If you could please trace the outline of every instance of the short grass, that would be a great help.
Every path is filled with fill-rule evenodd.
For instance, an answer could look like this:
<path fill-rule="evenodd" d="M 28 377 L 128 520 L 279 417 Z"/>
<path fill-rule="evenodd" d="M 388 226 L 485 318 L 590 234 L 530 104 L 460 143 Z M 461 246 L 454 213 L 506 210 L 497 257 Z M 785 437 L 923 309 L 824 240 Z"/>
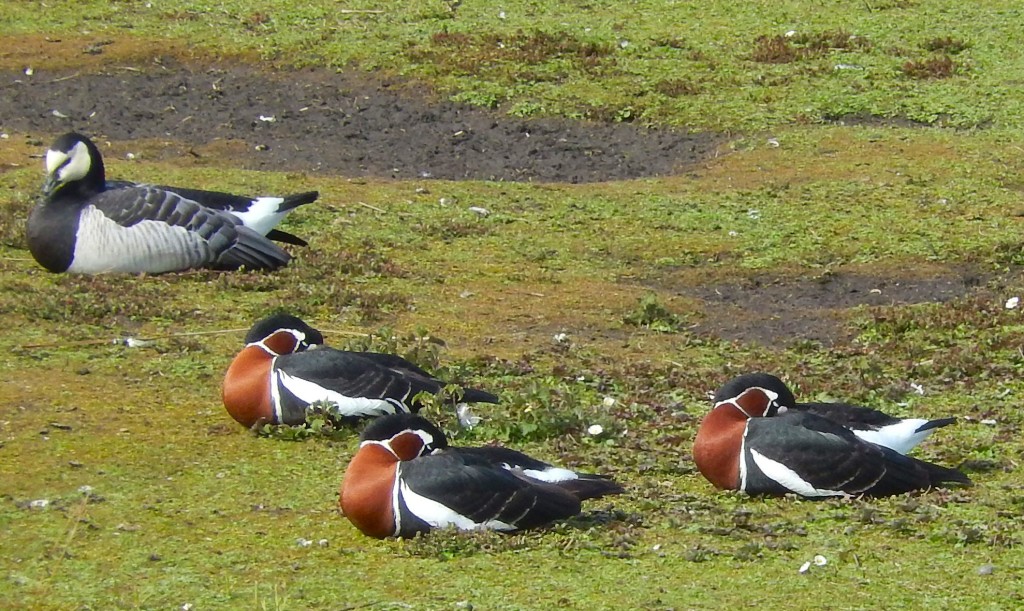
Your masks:
<path fill-rule="evenodd" d="M 1003 609 L 1024 606 L 1021 461 L 1024 319 L 1004 302 L 1024 292 L 1021 276 L 1021 162 L 1019 6 L 1015 3 L 878 2 L 861 3 L 475 3 L 413 2 L 396 9 L 369 4 L 307 3 L 80 3 L 72 13 L 44 3 L 4 2 L 4 36 L 28 42 L 38 36 L 115 39 L 139 56 L 199 44 L 196 54 L 386 70 L 427 79 L 448 95 L 512 112 L 640 121 L 737 132 L 721 156 L 681 177 L 594 185 L 356 181 L 337 176 L 241 172 L 229 164 L 200 169 L 172 162 L 121 162 L 128 143 L 113 143 L 108 171 L 114 176 L 249 192 L 322 191 L 322 202 L 292 216 L 286 227 L 311 241 L 287 270 L 274 274 L 196 272 L 152 277 L 77 278 L 43 273 L 24 249 L 24 220 L 39 185 L 42 134 L 10 133 L 0 152 L 0 305 L 6 327 L 0 342 L 4 395 L 0 407 L 0 598 L 30 608 L 608 608 L 818 607 Z M 591 504 L 589 514 L 546 530 L 514 535 L 439 533 L 409 542 L 368 540 L 335 511 L 337 490 L 356 432 L 292 441 L 240 431 L 218 405 L 220 376 L 252 320 L 275 308 L 288 308 L 324 329 L 332 344 L 396 349 L 459 381 L 498 391 L 503 405 L 477 409 L 485 423 L 456 437 L 463 444 L 497 440 L 562 463 L 612 474 L 629 487 L 628 495 Z M 917 452 L 922 458 L 969 467 L 976 487 L 880 500 L 829 501 L 753 500 L 715 491 L 694 471 L 688 449 L 711 389 L 731 375 L 753 368 L 782 372 L 804 396 L 864 401 L 893 413 L 961 417 Z M 837 344 L 729 342 L 693 332 L 690 325 L 715 315 L 693 292 L 704 284 L 767 273 L 794 280 L 853 270 L 886 278 L 967 267 L 982 275 L 982 291 L 947 303 L 853 309 L 838 313 L 837 325 L 855 339 Z M 109 339 L 167 336 L 146 347 L 126 348 Z M 454 416 L 435 407 L 428 414 L 454 429 Z M 14 46 L 0 52 L 4 65 L 23 61 Z M 797 571 L 819 553 L 829 564 Z M 604 425 L 600 438 L 584 433 L 589 424 Z M 466 210 L 472 204 L 492 210 L 485 218 Z M 859 125 L 823 124 L 840 117 Z"/>

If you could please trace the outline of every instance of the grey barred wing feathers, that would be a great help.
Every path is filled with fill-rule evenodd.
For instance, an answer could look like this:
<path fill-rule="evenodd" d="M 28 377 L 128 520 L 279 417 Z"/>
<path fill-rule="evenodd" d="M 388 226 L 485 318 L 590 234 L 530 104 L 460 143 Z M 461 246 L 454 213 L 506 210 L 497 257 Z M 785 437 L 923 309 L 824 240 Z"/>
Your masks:
<path fill-rule="evenodd" d="M 289 255 L 264 237 L 248 229 L 234 216 L 206 208 L 173 192 L 153 187 L 131 187 L 104 191 L 90 198 L 81 212 L 75 244 L 73 262 L 67 271 L 85 273 L 119 272 L 141 272 L 158 273 L 200 267 L 220 269 L 273 269 L 288 263 Z"/>

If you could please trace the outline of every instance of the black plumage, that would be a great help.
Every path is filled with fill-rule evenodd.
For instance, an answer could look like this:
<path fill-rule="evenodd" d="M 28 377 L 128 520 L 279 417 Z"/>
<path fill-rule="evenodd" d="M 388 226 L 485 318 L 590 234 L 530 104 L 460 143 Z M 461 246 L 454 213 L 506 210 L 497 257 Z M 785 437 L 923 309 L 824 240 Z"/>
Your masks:
<path fill-rule="evenodd" d="M 433 526 L 420 517 L 424 515 L 418 502 L 407 493 L 411 490 L 417 495 L 441 504 L 476 527 L 481 527 L 499 530 L 518 530 L 532 528 L 576 515 L 581 511 L 581 499 L 558 485 L 540 482 L 495 465 L 484 457 L 468 453 L 446 451 L 404 462 L 400 465 L 399 474 L 401 481 L 401 536 L 411 536 L 418 532 L 427 532 Z"/>
<path fill-rule="evenodd" d="M 771 417 L 750 419 L 743 439 L 745 475 L 741 469 L 741 487 L 750 494 L 776 495 L 792 492 L 812 497 L 845 494 L 852 495 L 887 496 L 947 484 L 970 485 L 970 480 L 961 472 L 906 456 L 888 448 L 863 441 L 849 429 L 829 419 L 812 413 L 788 411 Z M 785 467 L 781 469 L 759 460 L 755 453 Z M 786 470 L 798 479 L 792 480 Z"/>
<path fill-rule="evenodd" d="M 398 462 L 393 489 L 395 501 L 391 508 L 396 518 L 394 528 L 386 529 L 389 534 L 406 537 L 438 527 L 451 526 L 461 529 L 488 529 L 508 531 L 532 528 L 579 514 L 582 500 L 623 492 L 623 487 L 603 475 L 579 473 L 538 460 L 515 450 L 499 447 L 450 447 L 444 433 L 432 423 L 418 415 L 403 413 L 380 417 L 371 422 L 362 433 L 360 450 L 351 465 L 358 465 L 363 452 L 375 451 L 377 443 L 386 446 Z M 370 473 L 355 475 L 363 466 L 349 468 L 342 491 L 342 504 L 354 509 L 369 501 L 357 497 L 358 482 L 352 480 L 357 477 L 373 477 Z M 367 535 L 375 531 L 355 517 L 354 521 Z"/>

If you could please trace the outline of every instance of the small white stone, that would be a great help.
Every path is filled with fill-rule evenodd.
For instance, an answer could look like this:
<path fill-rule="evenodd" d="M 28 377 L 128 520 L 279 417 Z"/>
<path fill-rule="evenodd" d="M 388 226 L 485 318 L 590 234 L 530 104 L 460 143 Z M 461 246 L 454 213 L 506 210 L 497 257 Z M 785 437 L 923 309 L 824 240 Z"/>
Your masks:
<path fill-rule="evenodd" d="M 34 73 L 34 69 L 30 67 L 26 67 L 28 68 L 25 68 L 24 73 L 26 76 L 32 76 Z"/>
<path fill-rule="evenodd" d="M 308 547 L 312 546 L 313 542 L 313 541 L 303 538 L 299 538 L 296 542 L 299 547 L 307 548 Z"/>
<path fill-rule="evenodd" d="M 474 206 L 470 206 L 468 210 L 477 214 L 480 216 L 488 216 L 491 212 L 487 209 L 482 207 Z"/>
<path fill-rule="evenodd" d="M 607 408 L 613 407 L 616 402 L 616 398 L 609 396 L 605 396 L 602 401 L 603 406 Z"/>
<path fill-rule="evenodd" d="M 181 606 L 181 611 L 191 611 L 193 608 L 193 604 L 191 603 L 186 603 Z"/>
<path fill-rule="evenodd" d="M 983 419 L 979 422 L 985 425 L 993 426 L 997 424 L 997 421 L 994 419 Z"/>
<path fill-rule="evenodd" d="M 599 424 L 592 424 L 587 429 L 587 433 L 592 436 L 597 436 L 601 435 L 604 431 L 603 426 Z"/>
<path fill-rule="evenodd" d="M 792 37 L 796 35 L 798 33 L 794 30 L 791 30 L 784 33 L 785 37 Z"/>
<path fill-rule="evenodd" d="M 812 563 L 810 561 L 803 563 L 799 569 L 800 574 L 806 573 L 809 571 Z"/>
<path fill-rule="evenodd" d="M 328 547 L 329 543 L 328 539 L 324 538 L 321 539 L 317 541 L 318 546 L 323 547 Z"/>
<path fill-rule="evenodd" d="M 1014 296 L 1008 299 L 1005 303 L 1005 309 L 1016 309 L 1019 305 L 1020 301 L 1019 297 Z"/>
<path fill-rule="evenodd" d="M 569 341 L 569 336 L 565 332 L 561 332 L 553 335 L 553 341 L 558 344 L 563 344 Z"/>
<path fill-rule="evenodd" d="M 498 15 L 499 19 L 506 19 L 506 12 L 504 11 L 500 11 Z"/>
<path fill-rule="evenodd" d="M 730 230 L 727 235 L 731 237 L 734 237 L 738 236 L 738 232 L 737 232 L 734 230 Z"/>
<path fill-rule="evenodd" d="M 126 155 L 126 159 L 130 161 L 135 159 L 136 157 L 135 153 L 129 152 Z"/>
<path fill-rule="evenodd" d="M 272 115 L 259 115 L 259 120 L 263 122 L 266 122 L 271 123 L 276 122 L 276 117 Z"/>
<path fill-rule="evenodd" d="M 29 503 L 29 507 L 33 509 L 42 509 L 47 507 L 51 502 L 47 499 L 37 499 L 39 500 L 34 500 Z"/>
<path fill-rule="evenodd" d="M 620 48 L 625 49 L 630 45 L 629 41 L 625 40 L 623 40 L 619 42 L 619 44 Z"/>

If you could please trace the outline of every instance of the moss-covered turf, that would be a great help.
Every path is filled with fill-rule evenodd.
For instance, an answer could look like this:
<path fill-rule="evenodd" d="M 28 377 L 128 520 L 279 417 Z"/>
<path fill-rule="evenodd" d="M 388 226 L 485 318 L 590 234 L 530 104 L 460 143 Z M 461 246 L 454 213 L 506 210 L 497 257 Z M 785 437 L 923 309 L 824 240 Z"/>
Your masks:
<path fill-rule="evenodd" d="M 1024 295 L 1022 242 L 1024 106 L 1021 3 L 879 0 L 864 2 L 474 2 L 331 2 L 77 2 L 0 2 L 3 68 L 56 65 L 83 69 L 168 53 L 196 63 L 210 58 L 379 71 L 428 81 L 440 94 L 515 115 L 584 117 L 726 132 L 719 156 L 674 177 L 584 185 L 378 180 L 310 173 L 245 173 L 225 157 L 201 168 L 184 160 L 124 161 L 129 142 L 111 143 L 107 172 L 114 177 L 252 193 L 321 192 L 321 202 L 297 211 L 283 226 L 310 241 L 288 268 L 274 274 L 195 272 L 157 276 L 70 277 L 45 273 L 25 250 L 24 225 L 42 179 L 39 155 L 52 135 L 6 131 L 0 149 L 0 527 L 0 607 L 57 609 L 666 608 L 1012 609 L 1024 606 L 1023 428 L 1024 314 L 1005 301 Z M 562 464 L 613 475 L 629 493 L 588 504 L 582 517 L 543 530 L 513 535 L 441 532 L 410 541 L 375 541 L 362 536 L 336 511 L 337 489 L 358 437 L 355 430 L 291 441 L 281 430 L 258 436 L 235 425 L 220 406 L 219 380 L 252 321 L 275 309 L 289 309 L 324 330 L 330 344 L 401 351 L 451 379 L 500 393 L 503 404 L 476 408 L 484 423 L 461 432 L 446 407 L 426 410 L 468 445 L 498 441 Z M 781 373 L 803 397 L 864 402 L 894 414 L 960 418 L 914 452 L 918 457 L 966 469 L 975 487 L 873 500 L 750 499 L 714 490 L 695 470 L 688 451 L 712 389 L 737 373 L 756 369 Z M 830 340 L 802 340 L 804 305 L 771 341 L 744 325 L 750 309 L 771 318 L 772 303 L 723 304 L 708 297 L 706 287 L 768 276 L 784 283 L 826 282 L 837 274 L 895 280 L 969 274 L 978 280 L 969 294 L 925 303 L 829 308 Z M 46 38 L 104 42 L 105 55 L 46 57 Z M 112 340 L 131 336 L 155 341 L 132 349 Z M 828 562 L 798 571 L 818 554 Z M 136 153 L 160 143 L 130 143 Z"/>

